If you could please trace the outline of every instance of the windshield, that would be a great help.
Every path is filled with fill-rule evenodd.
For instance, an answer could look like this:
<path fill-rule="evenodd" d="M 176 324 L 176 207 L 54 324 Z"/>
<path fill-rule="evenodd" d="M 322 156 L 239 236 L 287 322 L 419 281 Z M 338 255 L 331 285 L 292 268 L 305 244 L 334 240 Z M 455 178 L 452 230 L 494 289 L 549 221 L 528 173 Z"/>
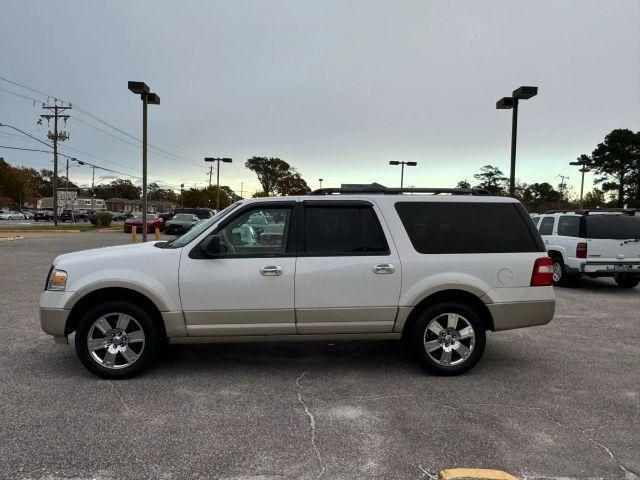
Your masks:
<path fill-rule="evenodd" d="M 170 220 L 187 221 L 192 221 L 194 218 L 194 216 L 190 214 L 177 214 Z"/>
<path fill-rule="evenodd" d="M 241 203 L 236 202 L 212 216 L 212 217 L 202 221 L 194 226 L 194 227 L 185 234 L 173 240 L 167 244 L 167 247 L 178 248 L 185 246 L 215 223 L 229 212 L 237 207 Z"/>
<path fill-rule="evenodd" d="M 586 238 L 599 239 L 640 239 L 640 217 L 635 215 L 634 216 L 626 215 L 614 215 L 599 214 L 585 216 Z"/>

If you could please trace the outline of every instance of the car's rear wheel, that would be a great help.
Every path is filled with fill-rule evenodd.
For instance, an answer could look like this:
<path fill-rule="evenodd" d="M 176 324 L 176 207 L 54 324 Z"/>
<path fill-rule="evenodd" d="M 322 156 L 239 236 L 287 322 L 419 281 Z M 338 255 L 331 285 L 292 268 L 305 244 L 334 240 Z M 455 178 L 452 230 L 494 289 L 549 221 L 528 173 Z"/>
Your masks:
<path fill-rule="evenodd" d="M 557 255 L 552 255 L 553 265 L 552 267 L 553 271 L 552 276 L 554 285 L 559 286 L 569 286 L 573 279 L 571 275 L 567 272 L 562 258 Z"/>
<path fill-rule="evenodd" d="M 615 282 L 621 287 L 626 288 L 633 288 L 640 284 L 640 276 L 633 276 L 625 274 L 619 274 L 614 277 Z"/>
<path fill-rule="evenodd" d="M 124 379 L 139 374 L 151 364 L 163 342 L 161 331 L 147 312 L 133 304 L 121 301 L 112 301 L 98 305 L 84 314 L 76 330 L 75 345 L 78 357 L 87 369 L 100 377 L 112 379 Z"/>
<path fill-rule="evenodd" d="M 480 359 L 484 351 L 486 340 L 485 328 L 481 318 L 475 310 L 464 304 L 449 302 L 445 302 L 428 307 L 420 316 L 413 328 L 412 338 L 414 350 L 424 366 L 431 373 L 438 375 L 459 375 L 471 369 Z"/>

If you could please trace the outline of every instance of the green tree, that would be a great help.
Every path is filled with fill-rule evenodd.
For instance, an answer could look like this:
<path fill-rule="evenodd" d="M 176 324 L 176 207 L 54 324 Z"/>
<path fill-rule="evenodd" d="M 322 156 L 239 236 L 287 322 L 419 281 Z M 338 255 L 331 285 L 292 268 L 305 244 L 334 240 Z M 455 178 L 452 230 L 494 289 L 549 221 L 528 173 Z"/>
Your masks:
<path fill-rule="evenodd" d="M 279 179 L 276 185 L 276 192 L 280 195 L 284 196 L 301 195 L 305 195 L 310 194 L 311 190 L 304 179 L 300 175 L 300 174 L 292 170 L 292 173 Z"/>
<path fill-rule="evenodd" d="M 286 162 L 278 158 L 272 157 L 258 157 L 254 156 L 245 162 L 245 167 L 251 170 L 256 174 L 264 192 L 273 195 L 277 192 L 277 184 L 281 179 L 290 174 L 290 165 Z"/>
<path fill-rule="evenodd" d="M 628 129 L 615 129 L 605 136 L 604 141 L 597 146 L 591 155 L 592 167 L 598 176 L 595 180 L 595 184 L 602 184 L 603 192 L 615 192 L 617 207 L 624 207 L 626 197 L 640 198 L 640 132 L 635 133 Z"/>
<path fill-rule="evenodd" d="M 561 198 L 560 192 L 554 189 L 552 185 L 547 182 L 540 183 L 534 183 L 527 186 L 526 190 L 530 197 L 530 200 L 534 201 L 551 202 L 556 202 L 562 199 Z"/>
<path fill-rule="evenodd" d="M 462 180 L 457 183 L 456 188 L 460 188 L 467 189 L 471 188 L 471 184 L 465 179 L 466 180 Z"/>
<path fill-rule="evenodd" d="M 592 191 L 588 192 L 584 195 L 583 202 L 583 206 L 586 208 L 593 208 L 602 207 L 606 205 L 606 201 L 604 191 L 597 188 L 594 188 Z"/>
<path fill-rule="evenodd" d="M 480 172 L 474 175 L 474 177 L 478 182 L 474 188 L 484 189 L 488 191 L 493 195 L 502 195 L 504 192 L 506 178 L 500 169 L 491 165 L 486 165 L 480 168 Z"/>

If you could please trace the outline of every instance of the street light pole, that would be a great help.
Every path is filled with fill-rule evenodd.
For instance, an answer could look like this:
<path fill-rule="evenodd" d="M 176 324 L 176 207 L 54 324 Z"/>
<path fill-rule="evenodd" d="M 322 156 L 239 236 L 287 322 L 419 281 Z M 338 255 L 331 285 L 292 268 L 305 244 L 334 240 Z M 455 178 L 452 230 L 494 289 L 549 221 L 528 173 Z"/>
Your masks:
<path fill-rule="evenodd" d="M 525 100 L 537 95 L 538 87 L 522 86 L 515 90 L 514 90 L 511 97 L 504 97 L 496 102 L 496 109 L 513 109 L 512 116 L 511 152 L 509 186 L 509 196 L 513 197 L 515 193 L 515 179 L 516 157 L 517 132 L 518 110 L 519 100 Z"/>
<path fill-rule="evenodd" d="M 217 174 L 216 189 L 217 191 L 216 210 L 217 213 L 220 209 L 220 191 L 219 184 L 220 166 L 220 162 L 227 163 L 232 163 L 232 158 L 223 158 L 205 157 L 204 160 L 206 162 L 217 162 Z"/>
<path fill-rule="evenodd" d="M 319 178 L 319 188 L 322 189 L 322 186 L 323 178 Z"/>
<path fill-rule="evenodd" d="M 156 94 L 150 92 L 150 88 L 144 82 L 128 81 L 128 89 L 135 94 L 139 94 L 143 103 L 143 123 L 142 158 L 143 162 L 142 189 L 142 201 L 143 205 L 142 220 L 142 228 L 143 242 L 147 242 L 147 108 L 148 104 L 160 105 L 160 97 Z"/>
<path fill-rule="evenodd" d="M 389 164 L 392 165 L 401 165 L 401 179 L 400 188 L 403 188 L 404 168 L 406 166 L 416 166 L 418 162 L 414 162 L 394 161 L 390 161 Z"/>
<path fill-rule="evenodd" d="M 183 182 L 180 186 L 180 190 L 181 194 L 180 198 L 181 202 L 181 207 L 184 207 L 183 196 L 184 188 L 184 184 Z"/>
<path fill-rule="evenodd" d="M 587 155 L 580 155 L 575 162 L 571 162 L 568 164 L 575 166 L 580 166 L 581 178 L 580 196 L 579 203 L 579 208 L 583 208 L 583 199 L 584 181 L 585 173 L 590 172 L 591 160 Z"/>

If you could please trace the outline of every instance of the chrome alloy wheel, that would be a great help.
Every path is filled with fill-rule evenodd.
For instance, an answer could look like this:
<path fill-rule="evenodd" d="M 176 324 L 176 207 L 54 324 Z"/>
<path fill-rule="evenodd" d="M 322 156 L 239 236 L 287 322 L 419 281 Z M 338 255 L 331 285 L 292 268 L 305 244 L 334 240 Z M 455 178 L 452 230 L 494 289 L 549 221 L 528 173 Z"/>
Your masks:
<path fill-rule="evenodd" d="M 145 334 L 140 324 L 132 316 L 122 313 L 110 313 L 100 317 L 92 324 L 87 335 L 87 346 L 93 360 L 101 366 L 111 369 L 122 369 L 130 366 L 138 360 L 145 346 Z"/>
<path fill-rule="evenodd" d="M 431 360 L 440 365 L 447 366 L 459 365 L 467 360 L 473 351 L 475 343 L 475 332 L 471 324 L 466 318 L 459 314 L 453 313 L 444 313 L 432 319 L 425 330 L 423 341 L 425 350 Z"/>
<path fill-rule="evenodd" d="M 562 267 L 559 262 L 554 262 L 552 267 L 553 271 L 552 275 L 553 281 L 557 283 L 561 280 L 562 276 Z"/>

